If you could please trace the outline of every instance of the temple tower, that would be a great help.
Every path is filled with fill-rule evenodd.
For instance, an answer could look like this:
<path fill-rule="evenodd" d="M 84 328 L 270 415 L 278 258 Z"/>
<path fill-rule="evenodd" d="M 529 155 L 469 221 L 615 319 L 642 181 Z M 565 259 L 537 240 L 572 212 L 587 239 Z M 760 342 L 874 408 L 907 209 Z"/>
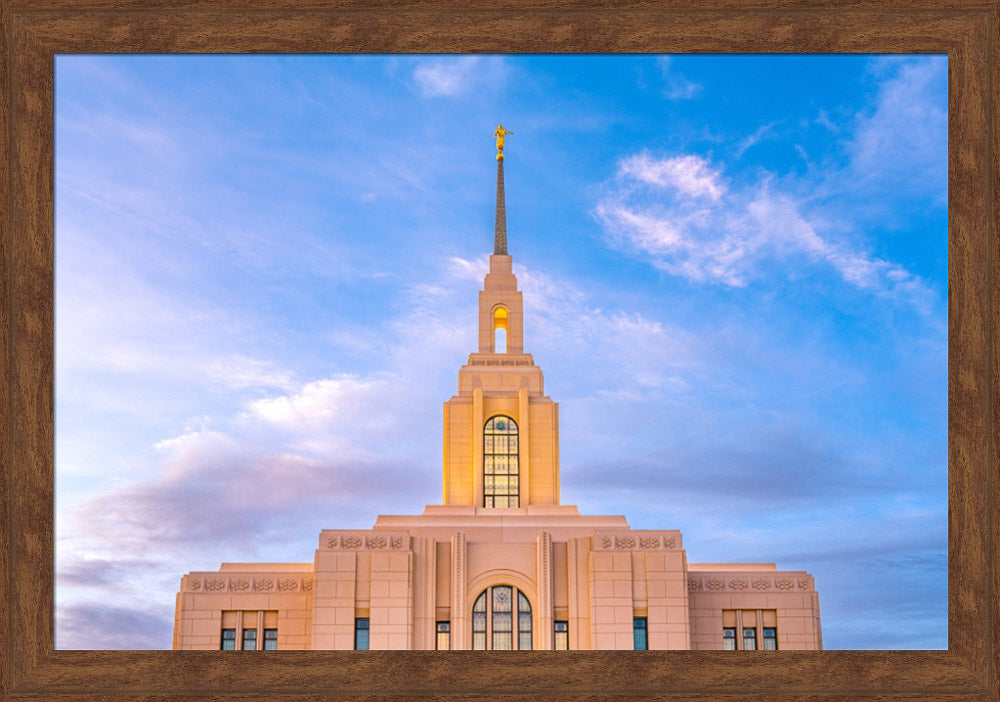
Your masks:
<path fill-rule="evenodd" d="M 524 351 L 523 304 L 507 246 L 504 183 L 504 135 L 512 133 L 497 127 L 497 190 L 494 252 L 489 259 L 489 269 L 479 296 L 478 327 L 478 350 L 459 371 L 458 394 L 444 403 L 443 444 L 443 505 L 471 505 L 483 509 L 507 509 L 559 504 L 558 405 L 544 395 L 542 371 Z"/>

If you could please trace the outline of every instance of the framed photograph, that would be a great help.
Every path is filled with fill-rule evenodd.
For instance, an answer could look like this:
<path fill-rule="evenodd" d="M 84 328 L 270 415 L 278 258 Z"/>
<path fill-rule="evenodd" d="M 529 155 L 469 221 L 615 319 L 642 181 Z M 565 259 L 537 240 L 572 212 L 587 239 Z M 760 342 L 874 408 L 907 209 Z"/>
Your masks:
<path fill-rule="evenodd" d="M 391 10 L 345 5 L 300 8 L 233 5 L 173 9 L 152 5 L 43 7 L 16 4 L 4 8 L 4 92 L 10 96 L 5 113 L 5 190 L 11 194 L 4 212 L 4 338 L 7 352 L 4 436 L 3 581 L 8 605 L 1 625 L 10 656 L 2 681 L 5 698 L 62 694 L 76 699 L 156 697 L 169 698 L 356 699 L 392 696 L 431 698 L 494 699 L 498 694 L 522 698 L 574 699 L 678 696 L 715 700 L 720 694 L 753 698 L 860 695 L 881 698 L 934 699 L 945 693 L 972 699 L 997 699 L 997 672 L 987 662 L 993 659 L 997 618 L 993 582 L 996 579 L 993 534 L 997 526 L 991 499 L 996 496 L 995 432 L 992 418 L 997 390 L 993 373 L 992 269 L 996 223 L 991 194 L 995 185 L 995 8 L 963 5 L 929 12 L 919 6 L 852 6 L 848 11 L 815 6 L 788 8 L 658 7 L 527 8 L 516 4 L 484 11 L 414 2 Z M 772 260 L 801 260 L 824 269 L 822 274 L 796 273 L 796 289 L 825 290 L 830 305 L 858 305 L 857 299 L 840 296 L 832 282 L 905 305 L 909 314 L 939 321 L 937 349 L 913 355 L 925 360 L 947 354 L 947 371 L 942 366 L 924 376 L 924 387 L 909 387 L 895 397 L 890 381 L 874 389 L 886 408 L 923 393 L 944 402 L 945 371 L 947 374 L 948 570 L 947 650 L 779 650 L 772 655 L 734 656 L 714 651 L 571 651 L 568 655 L 533 650 L 512 666 L 512 660 L 490 652 L 462 651 L 447 656 L 432 651 L 279 651 L 251 660 L 224 651 L 77 650 L 94 640 L 94 648 L 154 648 L 156 636 L 142 638 L 143 629 L 163 629 L 163 606 L 124 619 L 124 609 L 67 607 L 76 617 L 64 628 L 52 620 L 57 589 L 52 568 L 53 556 L 88 554 L 60 570 L 65 581 L 79 588 L 130 578 L 133 594 L 144 582 L 136 574 L 163 554 L 154 554 L 155 534 L 136 535 L 127 559 L 101 559 L 100 548 L 88 551 L 86 528 L 74 533 L 62 523 L 53 528 L 55 502 L 70 500 L 91 475 L 54 475 L 55 453 L 72 457 L 81 444 L 57 444 L 73 432 L 56 434 L 53 414 L 60 339 L 75 342 L 73 362 L 87 365 L 87 356 L 123 352 L 123 348 L 89 343 L 85 335 L 75 337 L 66 320 L 91 315 L 92 320 L 119 303 L 106 293 L 80 281 L 56 276 L 61 245 L 72 257 L 87 249 L 86 239 L 53 239 L 59 218 L 73 208 L 86 215 L 85 200 L 101 198 L 102 175 L 135 169 L 128 198 L 143 199 L 142 163 L 171 168 L 171 144 L 122 118 L 122 111 L 93 128 L 127 133 L 127 141 L 138 146 L 136 153 L 58 161 L 72 148 L 71 133 L 55 114 L 57 87 L 107 85 L 67 104 L 71 109 L 89 110 L 95 100 L 115 100 L 114 71 L 103 70 L 118 63 L 143 67 L 116 77 L 132 80 L 154 65 L 159 79 L 179 84 L 173 95 L 182 116 L 186 91 L 224 100 L 224 88 L 212 96 L 212 80 L 201 80 L 213 64 L 255 73 L 291 68 L 292 73 L 331 59 L 300 54 L 334 54 L 341 61 L 355 61 L 361 81 L 334 76 L 326 83 L 347 104 L 366 102 L 372 116 L 384 114 L 391 91 L 377 91 L 379 76 L 421 99 L 440 99 L 462 89 L 462 81 L 541 80 L 532 62 L 563 62 L 581 79 L 600 80 L 601 62 L 612 66 L 611 72 L 628 70 L 634 83 L 655 91 L 666 106 L 695 98 L 708 75 L 695 69 L 695 59 L 722 64 L 730 57 L 686 54 L 769 54 L 743 57 L 745 69 L 766 76 L 783 60 L 796 61 L 801 76 L 789 86 L 807 84 L 818 75 L 826 90 L 836 90 L 836 75 L 808 68 L 833 57 L 785 57 L 771 54 L 883 54 L 870 60 L 876 105 L 853 123 L 859 135 L 877 122 L 849 155 L 840 176 L 844 185 L 853 172 L 853 187 L 863 188 L 864 159 L 892 157 L 931 144 L 941 158 L 944 145 L 931 137 L 947 129 L 947 281 L 922 272 L 944 263 L 944 242 L 934 252 L 918 252 L 901 265 L 882 251 L 867 249 L 843 231 L 847 223 L 828 220 L 817 230 L 820 213 L 835 219 L 833 206 L 806 213 L 805 189 L 820 190 L 831 183 L 811 176 L 829 163 L 805 134 L 838 130 L 846 115 L 830 115 L 818 108 L 808 121 L 789 107 L 797 125 L 782 124 L 782 115 L 735 140 L 718 134 L 686 135 L 672 140 L 668 134 L 647 145 L 627 139 L 615 144 L 616 156 L 588 160 L 586 134 L 600 139 L 610 133 L 585 122 L 607 118 L 600 105 L 565 110 L 578 132 L 557 149 L 552 124 L 544 127 L 550 135 L 542 140 L 510 123 L 506 150 L 515 167 L 519 140 L 526 146 L 524 162 L 547 176 L 532 175 L 526 189 L 507 169 L 507 203 L 515 209 L 522 231 L 532 229 L 533 244 L 509 237 L 518 274 L 518 247 L 526 248 L 533 260 L 553 260 L 555 274 L 527 268 L 525 306 L 569 290 L 560 307 L 533 314 L 538 343 L 520 336 L 518 312 L 499 326 L 513 354 L 547 345 L 558 349 L 560 341 L 544 330 L 560 329 L 575 304 L 584 308 L 579 320 L 605 321 L 621 341 L 619 352 L 640 353 L 642 341 L 655 342 L 663 321 L 645 309 L 630 316 L 600 309 L 581 293 L 576 295 L 565 270 L 588 265 L 587 252 L 573 250 L 574 242 L 565 233 L 544 241 L 540 233 L 574 216 L 546 205 L 536 191 L 545 178 L 556 181 L 571 201 L 575 193 L 586 190 L 577 216 L 590 218 L 592 239 L 578 248 L 598 245 L 635 279 L 648 276 L 650 288 L 684 287 L 699 310 L 720 304 L 705 289 L 760 291 L 755 282 L 774 273 Z M 313 247 L 316 261 L 333 260 L 320 239 L 300 233 L 324 226 L 358 230 L 348 245 L 356 263 L 379 235 L 378 250 L 395 245 L 415 266 L 429 266 L 419 247 L 399 240 L 406 226 L 393 221 L 365 239 L 363 218 L 386 217 L 387 184 L 365 180 L 365 154 L 379 161 L 384 172 L 396 149 L 406 148 L 406 159 L 417 166 L 393 164 L 396 186 L 418 192 L 416 197 L 395 199 L 410 206 L 445 207 L 440 191 L 462 191 L 466 201 L 449 222 L 458 230 L 448 237 L 427 239 L 446 252 L 458 252 L 426 278 L 390 272 L 423 296 L 446 302 L 453 317 L 462 306 L 449 286 L 472 298 L 489 264 L 485 255 L 495 243 L 494 253 L 506 255 L 506 238 L 501 242 L 503 135 L 498 136 L 495 161 L 491 133 L 483 133 L 485 166 L 459 166 L 433 175 L 438 184 L 422 182 L 435 158 L 456 164 L 460 157 L 439 140 L 422 140 L 417 121 L 394 116 L 379 127 L 397 133 L 413 127 L 413 139 L 403 148 L 398 139 L 383 139 L 384 152 L 355 135 L 360 143 L 355 153 L 335 149 L 326 153 L 355 160 L 351 172 L 361 176 L 339 181 L 334 168 L 324 171 L 322 128 L 309 112 L 309 86 L 299 85 L 303 99 L 298 116 L 263 114 L 258 120 L 228 116 L 234 143 L 243 135 L 262 139 L 262 143 L 279 144 L 267 130 L 296 129 L 313 146 L 289 143 L 274 159 L 262 158 L 262 149 L 245 149 L 246 169 L 220 157 L 216 165 L 241 183 L 242 193 L 232 199 L 219 190 L 203 186 L 204 219 L 191 218 L 189 210 L 176 217 L 164 209 L 160 229 L 183 228 L 178 245 L 200 239 L 206 268 L 212 260 L 239 257 L 242 269 L 257 271 L 239 283 L 220 274 L 215 295 L 244 298 L 247 308 L 264 300 L 288 308 L 303 292 L 288 286 L 270 299 L 256 294 L 269 266 L 303 266 L 302 250 Z M 317 427 L 311 433 L 292 426 L 290 416 L 302 417 L 293 404 L 334 400 L 377 403 L 391 396 L 391 385 L 406 375 L 381 378 L 387 384 L 383 394 L 358 390 L 375 375 L 360 379 L 323 367 L 309 352 L 300 350 L 315 328 L 291 320 L 281 327 L 263 328 L 254 343 L 284 344 L 285 359 L 297 354 L 307 369 L 305 377 L 292 377 L 285 366 L 246 356 L 244 346 L 234 345 L 201 369 L 201 377 L 182 377 L 191 365 L 178 364 L 177 384 L 222 383 L 250 411 L 223 429 L 178 413 L 175 436 L 163 436 L 154 445 L 173 474 L 160 477 L 181 486 L 185 478 L 197 477 L 190 447 L 230 460 L 231 476 L 218 494 L 209 490 L 183 520 L 163 520 L 164 530 L 202 521 L 206 533 L 233 524 L 227 543 L 237 545 L 252 529 L 240 529 L 247 511 L 231 511 L 225 499 L 214 499 L 219 515 L 200 518 L 210 506 L 205 497 L 244 490 L 252 496 L 253 488 L 237 486 L 242 473 L 248 478 L 267 476 L 264 486 L 273 499 L 281 500 L 281 484 L 271 483 L 275 470 L 288 470 L 287 476 L 323 476 L 321 461 L 302 474 L 302 465 L 256 465 L 226 443 L 239 422 L 297 436 L 300 453 L 284 451 L 281 459 L 307 461 L 316 456 L 343 453 L 345 447 L 313 445 Z M 601 447 L 600 433 L 586 429 L 600 421 L 600 412 L 582 402 L 571 406 L 583 427 L 560 429 L 575 471 L 571 477 L 563 467 L 563 503 L 611 496 L 607 508 L 593 502 L 584 511 L 590 514 L 623 513 L 632 520 L 636 504 L 614 496 L 607 469 L 615 457 L 612 445 L 619 440 L 614 423 L 604 428 L 611 438 Z M 270 243 L 255 248 L 253 239 L 235 235 L 227 240 L 224 231 L 253 231 L 246 219 L 216 217 L 219 211 L 236 212 L 249 192 L 259 199 L 271 195 L 293 209 L 282 222 L 281 211 L 270 209 L 271 222 L 255 222 L 253 226 L 280 228 L 286 223 L 288 259 L 275 260 L 275 248 Z M 887 101 L 906 101 L 889 91 L 893 78 L 912 66 L 925 84 L 943 89 L 947 77 L 947 110 L 895 105 L 893 116 L 878 122 L 879 109 Z M 118 503 L 77 499 L 95 510 L 184 511 L 193 492 L 182 489 L 117 491 Z M 400 469 L 390 476 L 394 489 L 418 495 L 430 483 L 431 504 L 441 477 L 431 455 L 429 470 L 419 441 L 401 442 Z M 346 514 L 350 528 L 377 517 L 378 494 L 367 494 L 364 476 L 386 456 L 352 456 L 337 474 L 347 494 L 362 495 L 352 503 L 359 514 Z M 105 276 L 115 275 L 113 257 L 104 253 L 133 246 L 156 260 L 147 270 L 161 269 L 166 277 L 181 275 L 168 251 L 145 246 L 113 231 L 89 248 L 86 259 Z M 613 394 L 628 385 L 663 388 L 671 384 L 682 393 L 686 370 L 673 369 L 665 357 L 658 360 L 656 379 L 635 373 L 600 386 L 604 403 L 617 416 L 628 414 L 629 400 Z M 335 331 L 324 341 L 349 357 L 361 359 L 386 342 L 375 335 L 363 335 L 364 317 L 331 314 L 327 326 Z M 352 275 L 378 281 L 378 266 L 350 268 L 349 256 L 336 273 L 304 267 L 296 274 L 306 285 L 330 285 L 330 296 L 358 294 L 346 281 Z M 472 246 L 461 243 L 462 236 L 484 228 L 477 224 L 461 232 L 462 223 L 480 208 L 493 226 L 493 191 L 467 184 L 495 167 L 498 169 L 496 240 Z M 749 433 L 734 432 L 711 458 L 716 463 L 770 461 L 782 482 L 795 482 L 794 469 L 785 470 L 773 455 L 755 459 Z M 441 448 L 436 401 L 446 400 L 453 387 L 436 385 L 409 393 L 428 406 L 414 413 L 433 440 Z M 929 604 L 925 615 L 928 633 L 914 645 L 888 633 L 872 647 L 943 647 L 943 609 Z M 563 366 L 538 359 L 543 370 L 552 365 L 565 384 L 613 377 L 613 348 L 595 356 L 610 365 L 575 377 L 581 359 L 569 358 Z M 142 303 L 147 302 L 129 285 L 120 287 L 131 305 L 124 303 L 137 334 L 143 334 L 147 351 L 157 343 Z M 351 198 L 358 206 L 353 220 L 332 214 L 334 208 L 308 212 L 310 188 L 330 187 L 329 199 Z M 187 324 L 201 325 L 205 333 L 240 335 L 231 319 L 197 318 L 199 310 L 159 331 L 165 340 Z M 657 461 L 684 448 L 682 440 L 630 455 L 631 478 L 638 485 L 654 476 L 637 456 Z M 917 435 L 894 438 L 906 447 L 906 463 L 924 480 L 933 473 L 927 467 L 944 458 L 919 455 L 926 448 Z M 726 237 L 730 223 L 757 221 L 762 229 L 778 227 L 781 244 Z M 148 372 L 150 363 L 169 368 L 177 360 L 176 348 L 162 342 L 168 354 L 141 358 L 126 353 L 114 361 L 136 373 Z M 833 508 L 844 510 L 845 525 L 864 513 L 848 506 L 849 495 L 838 495 L 835 470 L 823 477 L 831 484 L 819 487 L 811 477 L 805 491 L 830 493 Z M 768 540 L 746 534 L 748 521 L 738 523 L 730 561 L 741 561 L 748 543 L 763 557 Z M 78 187 L 74 197 L 57 201 L 53 192 L 66 184 L 59 180 L 53 162 L 90 168 L 73 174 L 65 182 Z M 638 516 L 638 527 L 688 530 L 685 518 Z M 557 177 L 570 165 L 569 153 L 578 153 L 587 169 L 600 162 L 588 179 Z M 786 154 L 761 156 L 776 132 L 795 131 L 796 139 L 785 142 Z M 446 108 L 435 118 L 467 150 L 475 138 L 448 123 Z M 464 353 L 476 351 L 474 333 L 445 331 L 431 339 L 472 342 L 463 345 Z M 534 53 L 594 53 L 652 54 L 644 57 L 532 57 Z M 918 511 L 930 503 L 902 505 L 899 530 L 920 522 Z M 671 331 L 671 350 L 703 356 L 694 342 L 687 346 L 675 341 L 685 330 L 683 323 Z M 676 488 L 696 497 L 712 489 L 672 474 Z M 793 463 L 811 455 L 786 435 L 778 437 Z M 449 483 L 446 457 L 444 504 L 460 504 L 462 487 Z M 424 330 L 441 321 L 417 305 L 410 315 Z M 268 54 L 260 57 L 190 56 L 194 72 L 178 57 L 154 54 Z M 801 178 L 775 177 L 771 165 L 791 159 L 798 165 L 786 168 Z M 588 346 L 596 343 L 602 332 L 571 325 L 575 333 Z M 490 473 L 491 489 L 509 484 L 510 466 Z M 724 547 L 714 543 L 711 558 L 703 559 L 687 542 L 688 561 L 719 560 Z M 664 210 L 655 189 L 669 189 L 681 205 Z M 672 122 L 690 130 L 695 120 L 681 109 L 674 110 Z M 892 228 L 890 208 L 906 206 L 886 192 L 885 227 Z M 732 493 L 751 489 L 740 485 L 737 473 L 722 471 Z M 734 206 L 712 207 L 713 193 L 727 191 Z M 73 429 L 74 412 L 62 410 L 54 416 L 61 426 Z M 444 377 L 441 362 L 424 364 L 423 376 Z M 733 511 L 753 502 L 746 494 L 722 503 Z M 902 348 L 921 341 L 899 329 L 894 341 Z M 593 271 L 581 279 L 590 291 L 604 283 Z M 167 550 L 179 534 L 160 532 L 159 548 Z M 282 159 L 305 176 L 297 182 L 286 177 Z M 856 585 L 853 597 L 875 592 L 879 583 Z M 102 398 L 106 403 L 127 402 L 135 390 Z M 152 393 L 146 399 L 157 407 L 165 407 L 169 395 Z M 368 428 L 336 427 L 345 437 L 364 435 Z M 205 558 L 217 562 L 232 558 L 223 546 Z M 696 536 L 703 536 L 696 510 L 687 515 Z M 857 647 L 857 641 L 843 638 L 823 648 Z M 222 132 L 206 137 L 197 149 L 212 149 Z M 488 423 L 491 443 L 509 429 Z M 402 338 L 421 352 L 421 337 L 415 332 Z M 440 226 L 440 218 L 410 218 L 422 226 Z M 210 276 L 189 280 L 202 291 L 211 285 Z M 321 529 L 344 527 L 341 518 L 327 518 Z M 869 631 L 893 626 L 891 617 L 879 623 L 868 622 Z M 633 417 L 630 422 L 652 435 L 657 429 Z M 558 385 L 545 388 L 556 402 L 564 400 Z M 692 309 L 677 312 L 688 325 L 697 317 Z M 336 109 L 335 102 L 312 103 L 319 112 Z M 303 318 L 318 311 L 315 301 L 304 303 Z M 195 181 L 183 195 L 189 203 L 199 190 Z M 865 332 L 860 328 L 848 329 L 838 343 Z M 907 585 L 875 577 L 887 590 Z M 337 512 L 352 509 L 350 496 L 337 503 Z M 379 320 L 401 330 L 401 316 Z M 707 336 L 716 344 L 735 343 L 724 335 Z M 823 522 L 822 532 L 837 529 L 836 518 Z M 904 162 L 908 169 L 928 166 L 918 159 Z M 768 318 L 750 315 L 747 330 Z M 73 389 L 81 398 L 92 392 L 84 384 Z M 790 285 L 774 286 L 769 294 L 788 293 Z M 876 420 L 862 412 L 854 419 L 869 424 Z M 814 570 L 804 555 L 794 565 Z M 636 112 L 633 118 L 641 130 L 649 127 Z M 545 213 L 543 222 L 527 224 L 536 213 Z M 129 514 L 118 515 L 120 525 L 129 526 Z M 370 437 L 386 436 L 385 428 L 370 431 Z M 655 405 L 655 412 L 669 414 L 668 405 Z M 782 333 L 791 335 L 796 323 L 785 324 Z M 151 213 L 164 203 L 130 213 Z M 876 344 L 888 343 L 888 337 L 872 335 Z M 877 314 L 866 318 L 866 324 L 879 325 Z M 341 534 L 331 548 L 345 548 Z M 241 94 L 241 109 L 254 108 Z M 390 413 L 398 425 L 406 413 Z M 280 560 L 271 550 L 262 561 Z M 831 401 L 856 396 L 834 393 Z M 905 137 L 885 146 L 905 128 Z M 208 168 L 202 177 L 219 180 Z M 890 311 L 882 319 L 900 322 Z M 577 91 L 576 98 L 588 100 L 586 91 Z M 100 54 L 141 54 L 142 56 L 100 56 Z M 633 295 L 644 295 L 641 285 L 633 288 Z M 702 144 L 686 153 L 684 144 Z M 335 122 L 340 129 L 351 129 L 347 122 Z M 894 55 L 940 54 L 915 58 Z M 330 381 L 309 382 L 326 374 Z M 794 401 L 779 406 L 791 412 Z M 337 431 L 325 433 L 334 444 Z M 789 311 L 775 305 L 772 314 Z M 824 583 L 817 578 L 822 602 Z M 757 505 L 756 519 L 767 507 Z M 863 57 L 845 57 L 844 61 L 860 61 Z M 892 481 L 893 471 L 879 476 Z"/>

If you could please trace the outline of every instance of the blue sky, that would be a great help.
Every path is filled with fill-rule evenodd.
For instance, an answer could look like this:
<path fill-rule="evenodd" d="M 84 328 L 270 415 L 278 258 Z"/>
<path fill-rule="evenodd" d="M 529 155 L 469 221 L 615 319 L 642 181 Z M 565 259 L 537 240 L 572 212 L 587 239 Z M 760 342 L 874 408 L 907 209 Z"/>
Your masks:
<path fill-rule="evenodd" d="M 525 348 L 545 372 L 546 391 L 560 406 L 562 501 L 590 514 L 625 514 L 633 528 L 680 528 L 690 562 L 760 561 L 816 575 L 826 648 L 947 648 L 947 63 L 945 57 L 793 56 L 327 56 L 59 56 L 56 63 L 56 638 L 57 648 L 170 648 L 174 596 L 182 573 L 234 561 L 311 561 L 321 528 L 369 528 L 378 514 L 413 514 L 440 500 L 441 404 L 457 390 L 457 371 L 475 347 L 476 303 L 492 247 L 496 165 L 492 133 L 499 121 L 510 130 L 505 166 L 509 249 L 525 300 Z"/>

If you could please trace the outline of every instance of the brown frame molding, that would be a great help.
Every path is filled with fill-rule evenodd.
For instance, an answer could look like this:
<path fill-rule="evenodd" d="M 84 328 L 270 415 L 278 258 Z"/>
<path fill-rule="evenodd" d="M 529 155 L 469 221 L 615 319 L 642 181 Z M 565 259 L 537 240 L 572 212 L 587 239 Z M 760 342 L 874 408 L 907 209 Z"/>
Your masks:
<path fill-rule="evenodd" d="M 999 700 L 1000 610 L 996 593 L 1000 575 L 995 544 L 1000 506 L 997 331 L 994 296 L 1000 251 L 997 239 L 1000 130 L 996 114 L 999 83 L 1000 5 L 994 0 L 625 0 L 494 0 L 489 6 L 469 0 L 146 0 L 5 0 L 0 11 L 0 125 L 4 169 L 0 173 L 0 342 L 5 370 L 0 393 L 0 694 L 3 700 L 159 700 L 506 699 L 730 699 Z M 736 657 L 716 652 L 535 652 L 509 655 L 477 652 L 281 652 L 253 658 L 215 652 L 53 651 L 53 57 L 55 53 L 205 52 L 574 52 L 765 52 L 769 53 L 934 52 L 949 54 L 949 650 L 788 652 Z"/>

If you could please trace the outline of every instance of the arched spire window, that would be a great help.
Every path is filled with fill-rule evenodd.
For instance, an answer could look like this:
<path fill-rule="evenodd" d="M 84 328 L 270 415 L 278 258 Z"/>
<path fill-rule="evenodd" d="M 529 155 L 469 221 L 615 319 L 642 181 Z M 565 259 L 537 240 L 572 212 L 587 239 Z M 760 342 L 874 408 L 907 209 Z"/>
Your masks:
<path fill-rule="evenodd" d="M 506 308 L 502 306 L 497 306 L 494 311 L 494 320 L 493 324 L 494 338 L 494 353 L 507 353 L 508 313 Z"/>
<path fill-rule="evenodd" d="M 502 415 L 489 418 L 484 428 L 484 446 L 483 450 L 484 462 L 484 507 L 519 507 L 519 478 L 518 427 L 512 418 Z"/>
<path fill-rule="evenodd" d="M 532 646 L 532 613 L 529 601 L 523 593 L 509 585 L 496 585 L 485 590 L 478 596 L 473 606 L 473 650 L 530 650 Z"/>

